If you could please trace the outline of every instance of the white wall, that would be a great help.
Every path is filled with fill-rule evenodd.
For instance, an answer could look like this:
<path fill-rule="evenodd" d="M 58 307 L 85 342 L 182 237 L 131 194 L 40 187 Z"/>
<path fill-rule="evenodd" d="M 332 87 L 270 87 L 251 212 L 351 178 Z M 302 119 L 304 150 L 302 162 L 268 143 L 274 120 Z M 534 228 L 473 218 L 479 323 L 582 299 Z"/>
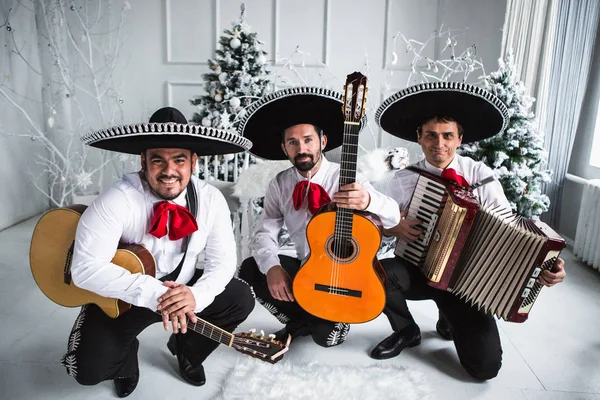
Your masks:
<path fill-rule="evenodd" d="M 339 81 L 330 81 L 329 86 L 341 91 L 346 75 L 356 70 L 363 72 L 369 79 L 370 132 L 361 135 L 361 144 L 366 148 L 401 144 L 400 140 L 379 131 L 373 121 L 373 112 L 384 98 L 405 87 L 409 72 L 410 58 L 399 41 L 396 49 L 399 58 L 396 65 L 391 65 L 392 37 L 400 30 L 409 38 L 425 41 L 440 26 L 457 29 L 470 28 L 458 40 L 459 52 L 475 43 L 488 73 L 495 70 L 500 53 L 501 35 L 506 2 L 500 0 L 246 0 L 247 22 L 257 31 L 271 58 L 288 57 L 297 46 L 314 57 L 307 59 L 305 68 L 298 67 L 310 77 L 308 84 L 318 84 L 317 73 L 328 73 L 320 63 L 326 63 Z M 128 0 L 131 7 L 124 30 L 126 39 L 118 75 L 123 77 L 121 89 L 125 122 L 146 121 L 153 111 L 165 105 L 177 106 L 189 119 L 195 108 L 188 103 L 191 97 L 202 93 L 202 74 L 207 72 L 206 60 L 213 57 L 219 35 L 239 16 L 239 2 L 230 0 Z M 36 198 L 37 194 L 25 184 L 26 193 L 0 194 L 3 202 L 9 202 L 9 207 L 0 211 L 0 229 L 43 207 L 40 201 L 26 208 L 21 203 L 23 198 Z M 1 173 L 14 170 L 16 164 L 0 157 Z M 430 57 L 437 57 L 444 43 L 431 47 Z M 280 66 L 275 65 L 270 70 L 277 71 Z"/>
<path fill-rule="evenodd" d="M 36 69 L 40 68 L 38 54 L 35 19 L 32 13 L 23 6 L 19 6 L 16 1 L 1 1 L 0 7 L 1 24 L 4 24 L 10 8 L 10 25 L 15 37 L 14 43 L 5 26 L 0 29 L 0 87 L 12 97 L 18 106 L 28 111 L 28 117 L 38 126 L 43 126 L 42 119 L 40 78 L 29 70 L 24 62 L 15 52 L 20 51 L 23 57 Z M 11 225 L 40 212 L 48 203 L 32 185 L 32 175 L 36 176 L 43 173 L 35 163 L 36 154 L 44 154 L 45 149 L 40 143 L 27 138 L 0 136 L 0 229 Z M 8 103 L 0 93 L 0 130 L 14 134 L 26 134 L 29 126 L 22 113 Z M 41 185 L 45 185 L 45 178 L 43 175 L 39 181 Z"/>

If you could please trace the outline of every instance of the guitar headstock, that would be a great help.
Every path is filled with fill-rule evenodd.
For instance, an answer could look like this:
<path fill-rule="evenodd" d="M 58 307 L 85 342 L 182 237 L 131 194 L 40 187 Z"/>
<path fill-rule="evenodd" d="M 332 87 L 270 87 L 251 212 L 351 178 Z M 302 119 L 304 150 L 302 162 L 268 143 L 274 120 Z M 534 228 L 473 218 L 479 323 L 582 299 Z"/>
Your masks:
<path fill-rule="evenodd" d="M 359 124 L 365 113 L 366 94 L 368 90 L 367 87 L 367 78 L 358 71 L 348 75 L 344 88 L 343 110 L 345 122 L 355 125 Z"/>
<path fill-rule="evenodd" d="M 258 335 L 253 331 L 234 334 L 234 338 L 231 347 L 240 352 L 270 363 L 274 364 L 278 362 L 288 350 L 291 337 L 289 336 L 285 344 L 275 339 L 274 335 L 270 335 L 266 338 L 263 331 Z"/>

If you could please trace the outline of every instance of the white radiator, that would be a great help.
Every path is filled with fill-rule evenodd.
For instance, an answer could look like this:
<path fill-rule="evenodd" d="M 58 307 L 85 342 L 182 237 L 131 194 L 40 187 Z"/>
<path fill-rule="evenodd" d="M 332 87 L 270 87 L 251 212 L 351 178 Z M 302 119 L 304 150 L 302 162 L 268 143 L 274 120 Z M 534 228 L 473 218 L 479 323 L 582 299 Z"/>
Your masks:
<path fill-rule="evenodd" d="M 581 259 L 589 265 L 596 269 L 600 270 L 600 178 L 593 180 L 589 180 L 585 183 L 578 222 L 574 246 L 574 252 L 575 256 Z"/>

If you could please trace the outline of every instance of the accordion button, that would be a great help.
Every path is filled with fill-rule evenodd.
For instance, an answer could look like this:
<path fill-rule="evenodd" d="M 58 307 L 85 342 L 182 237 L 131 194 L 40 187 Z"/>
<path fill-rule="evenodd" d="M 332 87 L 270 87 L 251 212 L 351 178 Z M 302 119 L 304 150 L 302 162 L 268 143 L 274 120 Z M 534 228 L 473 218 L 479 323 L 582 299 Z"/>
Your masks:
<path fill-rule="evenodd" d="M 541 268 L 537 267 L 538 268 L 535 268 L 532 274 L 533 279 L 534 278 L 537 278 L 539 275 L 541 271 Z"/>
<path fill-rule="evenodd" d="M 526 287 L 528 288 L 532 288 L 536 280 L 536 278 L 530 278 L 530 279 L 527 284 Z"/>
<path fill-rule="evenodd" d="M 525 288 L 521 296 L 522 297 L 528 297 L 530 292 L 530 289 L 529 288 Z"/>

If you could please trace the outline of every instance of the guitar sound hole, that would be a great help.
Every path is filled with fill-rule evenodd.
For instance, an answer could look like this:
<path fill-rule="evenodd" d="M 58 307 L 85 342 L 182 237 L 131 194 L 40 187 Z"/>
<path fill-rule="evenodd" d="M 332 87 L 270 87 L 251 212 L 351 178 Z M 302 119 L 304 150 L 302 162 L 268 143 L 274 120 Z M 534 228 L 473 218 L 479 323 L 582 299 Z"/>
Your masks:
<path fill-rule="evenodd" d="M 344 259 L 348 259 L 353 255 L 354 251 L 354 247 L 352 241 L 347 239 L 334 239 L 331 243 L 331 251 L 337 258 Z"/>

